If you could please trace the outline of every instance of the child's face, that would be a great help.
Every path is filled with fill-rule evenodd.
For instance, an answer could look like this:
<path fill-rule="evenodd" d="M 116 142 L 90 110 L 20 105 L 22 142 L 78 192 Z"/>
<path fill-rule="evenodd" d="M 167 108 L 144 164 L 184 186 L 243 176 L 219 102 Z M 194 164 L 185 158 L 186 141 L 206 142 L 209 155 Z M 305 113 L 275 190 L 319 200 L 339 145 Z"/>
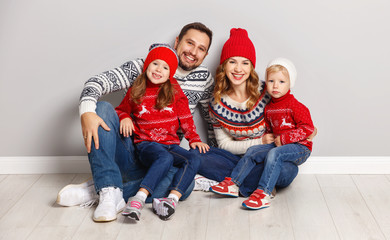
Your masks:
<path fill-rule="evenodd" d="M 156 59 L 150 63 L 146 71 L 147 78 L 153 83 L 156 84 L 161 84 L 167 81 L 169 78 L 170 71 L 169 66 L 165 61 L 158 59 Z"/>
<path fill-rule="evenodd" d="M 271 96 L 275 98 L 279 98 L 285 95 L 290 89 L 290 83 L 289 76 L 281 71 L 276 71 L 278 72 L 272 72 L 267 75 L 267 79 L 266 83 L 267 91 Z"/>
<path fill-rule="evenodd" d="M 227 77 L 232 85 L 237 87 L 238 86 L 245 85 L 246 81 L 249 77 L 251 72 L 252 66 L 250 60 L 246 58 L 242 57 L 232 57 L 228 59 L 226 64 L 224 68 L 225 69 L 225 73 Z"/>

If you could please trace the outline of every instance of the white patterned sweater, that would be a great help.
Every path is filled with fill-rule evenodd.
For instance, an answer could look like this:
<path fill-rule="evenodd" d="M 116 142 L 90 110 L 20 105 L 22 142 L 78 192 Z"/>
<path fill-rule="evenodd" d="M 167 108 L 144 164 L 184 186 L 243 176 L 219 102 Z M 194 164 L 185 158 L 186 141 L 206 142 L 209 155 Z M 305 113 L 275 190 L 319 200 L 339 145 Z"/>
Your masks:
<path fill-rule="evenodd" d="M 79 108 L 80 117 L 85 112 L 96 112 L 96 102 L 104 95 L 121 90 L 125 90 L 125 93 L 135 80 L 142 72 L 144 61 L 143 59 L 137 59 L 135 60 L 129 61 L 118 67 L 95 76 L 86 81 L 85 85 L 80 97 Z M 181 87 L 189 102 L 189 107 L 192 115 L 194 115 L 195 110 L 198 105 L 202 116 L 208 124 L 208 143 L 212 146 L 216 146 L 215 138 L 208 110 L 208 104 L 211 98 L 214 87 L 214 81 L 212 75 L 206 67 L 202 65 L 190 71 L 185 71 L 179 67 L 178 67 L 174 77 Z"/>

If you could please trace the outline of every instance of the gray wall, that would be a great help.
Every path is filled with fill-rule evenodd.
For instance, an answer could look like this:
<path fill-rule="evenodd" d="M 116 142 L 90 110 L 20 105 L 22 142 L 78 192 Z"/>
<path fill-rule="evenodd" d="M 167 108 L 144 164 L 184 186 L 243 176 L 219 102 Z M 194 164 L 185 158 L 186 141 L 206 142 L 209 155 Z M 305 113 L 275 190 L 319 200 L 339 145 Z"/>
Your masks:
<path fill-rule="evenodd" d="M 390 85 L 389 73 L 390 39 L 389 16 L 390 2 L 383 0 L 352 0 L 240 1 L 232 0 L 218 1 L 200 0 L 187 3 L 178 0 L 156 1 L 113 1 L 91 0 L 77 1 L 27 0 L 1 0 L 0 5 L 0 108 L 1 112 L 0 137 L 0 156 L 72 156 L 85 155 L 78 113 L 78 99 L 84 83 L 90 76 L 112 68 L 132 59 L 145 56 L 149 45 L 154 42 L 172 42 L 184 24 L 194 21 L 201 21 L 211 28 L 215 35 L 212 47 L 205 62 L 214 74 L 223 43 L 228 39 L 230 27 L 246 27 L 257 50 L 257 71 L 263 78 L 265 65 L 273 58 L 281 56 L 289 58 L 295 63 L 298 71 L 298 80 L 292 93 L 311 110 L 313 120 L 319 131 L 315 141 L 313 156 L 389 156 L 388 138 L 389 102 L 387 98 Z M 117 94 L 108 98 L 115 106 L 121 101 L 121 95 Z"/>

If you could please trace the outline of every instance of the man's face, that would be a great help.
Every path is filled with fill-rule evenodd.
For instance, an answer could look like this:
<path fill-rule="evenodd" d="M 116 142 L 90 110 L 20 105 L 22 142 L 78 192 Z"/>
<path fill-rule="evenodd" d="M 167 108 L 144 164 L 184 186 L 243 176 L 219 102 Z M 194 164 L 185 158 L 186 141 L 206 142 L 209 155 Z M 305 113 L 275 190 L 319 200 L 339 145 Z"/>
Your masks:
<path fill-rule="evenodd" d="M 191 29 L 187 31 L 187 32 L 179 42 L 178 37 L 176 39 L 174 47 L 179 57 L 179 66 L 184 70 L 189 71 L 194 69 L 199 66 L 207 55 L 209 46 L 210 40 L 207 34 L 195 29 Z"/>

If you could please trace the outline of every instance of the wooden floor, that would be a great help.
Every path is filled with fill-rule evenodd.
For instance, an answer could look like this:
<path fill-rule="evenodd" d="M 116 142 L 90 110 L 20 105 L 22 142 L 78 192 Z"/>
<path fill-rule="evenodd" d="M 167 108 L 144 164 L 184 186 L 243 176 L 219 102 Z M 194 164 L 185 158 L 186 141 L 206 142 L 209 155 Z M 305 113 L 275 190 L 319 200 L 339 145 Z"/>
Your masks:
<path fill-rule="evenodd" d="M 390 175 L 299 175 L 290 187 L 278 192 L 270 207 L 259 211 L 243 210 L 240 206 L 244 198 L 221 198 L 212 193 L 194 192 L 186 201 L 180 202 L 172 220 L 162 222 L 151 210 L 151 205 L 147 204 L 138 223 L 118 215 L 117 221 L 106 223 L 96 223 L 91 220 L 95 207 L 88 209 L 77 207 L 61 207 L 55 204 L 56 195 L 63 186 L 70 183 L 79 183 L 90 176 L 86 174 L 54 174 L 52 175 L 0 175 L 0 239 L 106 239 L 129 239 L 133 240 L 144 239 L 233 239 L 237 240 L 252 239 L 295 239 L 300 240 L 327 239 L 390 239 Z"/>

